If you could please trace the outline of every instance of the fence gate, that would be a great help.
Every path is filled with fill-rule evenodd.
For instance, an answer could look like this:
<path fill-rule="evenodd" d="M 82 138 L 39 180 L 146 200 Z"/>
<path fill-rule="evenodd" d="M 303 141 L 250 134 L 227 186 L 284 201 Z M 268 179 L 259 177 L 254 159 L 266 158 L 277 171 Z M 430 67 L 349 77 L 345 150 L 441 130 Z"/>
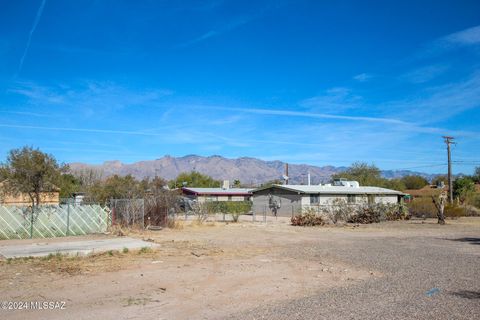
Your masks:
<path fill-rule="evenodd" d="M 159 226 L 163 227 L 167 225 L 168 221 L 168 217 L 169 211 L 174 214 L 175 212 L 174 208 L 169 209 L 169 207 L 164 203 L 157 198 L 153 197 L 145 198 L 144 207 L 145 205 L 145 216 L 144 221 L 146 227 L 153 226 Z"/>

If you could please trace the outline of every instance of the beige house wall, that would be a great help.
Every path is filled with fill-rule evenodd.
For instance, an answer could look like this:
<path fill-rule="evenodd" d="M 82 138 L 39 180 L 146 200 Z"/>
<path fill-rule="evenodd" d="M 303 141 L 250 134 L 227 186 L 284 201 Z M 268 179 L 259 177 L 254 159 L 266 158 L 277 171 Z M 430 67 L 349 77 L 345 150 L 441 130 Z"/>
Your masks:
<path fill-rule="evenodd" d="M 227 201 L 234 201 L 236 202 L 241 201 L 245 201 L 249 200 L 247 198 L 249 197 L 241 196 L 214 196 L 204 195 L 200 195 L 196 197 L 196 198 L 199 203 L 203 203 L 209 201 L 222 201 L 220 202 Z M 193 195 L 191 198 L 195 199 L 195 197 Z"/>
<path fill-rule="evenodd" d="M 6 205 L 27 206 L 31 205 L 31 199 L 29 195 L 24 193 L 17 194 L 19 195 L 6 194 L 0 195 L 0 204 Z M 57 205 L 59 204 L 59 192 L 44 192 L 40 194 L 40 204 L 44 204 Z"/>
<path fill-rule="evenodd" d="M 319 199 L 320 201 L 319 205 L 329 205 L 333 204 L 337 201 L 341 201 L 347 203 L 348 203 L 348 195 L 329 195 L 321 194 Z M 398 203 L 398 195 L 370 195 L 374 201 L 374 203 L 394 204 Z M 369 196 L 362 194 L 355 194 L 355 202 L 351 204 L 369 204 Z M 310 202 L 310 195 L 304 195 L 302 198 L 302 205 L 312 205 Z"/>

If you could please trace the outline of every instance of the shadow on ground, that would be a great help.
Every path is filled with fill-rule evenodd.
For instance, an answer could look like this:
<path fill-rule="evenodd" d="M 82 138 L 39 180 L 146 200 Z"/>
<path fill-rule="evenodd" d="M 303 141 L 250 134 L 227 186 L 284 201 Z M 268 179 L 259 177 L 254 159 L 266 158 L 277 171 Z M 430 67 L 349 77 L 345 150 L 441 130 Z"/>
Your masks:
<path fill-rule="evenodd" d="M 459 291 L 451 293 L 452 295 L 463 298 L 468 299 L 480 299 L 480 292 L 478 291 L 474 291 L 463 290 Z"/>
<path fill-rule="evenodd" d="M 448 240 L 461 242 L 465 242 L 476 245 L 480 245 L 480 238 L 466 237 L 465 238 L 449 239 Z"/>

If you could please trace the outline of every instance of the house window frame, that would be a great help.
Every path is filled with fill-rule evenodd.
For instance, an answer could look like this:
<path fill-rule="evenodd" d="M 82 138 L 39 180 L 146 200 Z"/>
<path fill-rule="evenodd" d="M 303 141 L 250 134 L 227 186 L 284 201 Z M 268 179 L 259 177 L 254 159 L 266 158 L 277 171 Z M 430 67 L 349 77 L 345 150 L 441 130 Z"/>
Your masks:
<path fill-rule="evenodd" d="M 347 194 L 347 204 L 356 204 L 356 195 L 354 194 Z"/>
<path fill-rule="evenodd" d="M 319 205 L 320 203 L 320 195 L 318 194 L 310 194 L 310 205 Z"/>

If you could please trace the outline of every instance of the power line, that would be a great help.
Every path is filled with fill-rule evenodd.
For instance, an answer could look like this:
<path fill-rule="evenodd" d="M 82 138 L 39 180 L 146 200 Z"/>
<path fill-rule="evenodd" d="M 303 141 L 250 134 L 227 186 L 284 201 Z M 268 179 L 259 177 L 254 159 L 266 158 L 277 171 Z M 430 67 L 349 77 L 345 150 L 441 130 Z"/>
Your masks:
<path fill-rule="evenodd" d="M 440 167 L 447 166 L 447 164 L 445 163 L 441 164 L 431 164 L 427 165 L 417 166 L 402 168 L 394 169 L 397 170 L 406 170 L 420 168 L 425 168 L 436 167 Z"/>

